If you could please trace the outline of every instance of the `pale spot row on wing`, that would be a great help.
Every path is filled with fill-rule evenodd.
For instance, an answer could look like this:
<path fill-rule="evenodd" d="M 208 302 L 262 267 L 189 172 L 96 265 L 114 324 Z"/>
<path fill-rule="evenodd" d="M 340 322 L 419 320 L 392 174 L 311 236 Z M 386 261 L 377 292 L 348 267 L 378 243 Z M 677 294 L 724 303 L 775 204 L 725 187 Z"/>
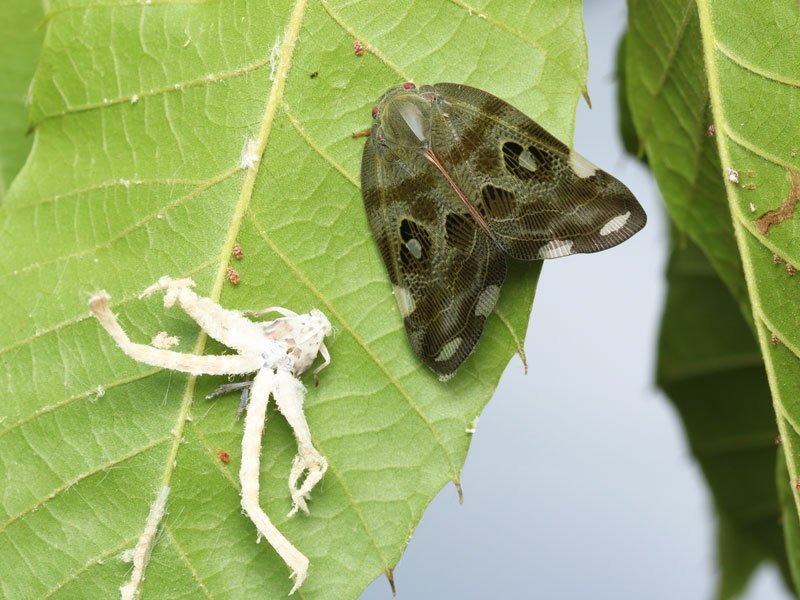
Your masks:
<path fill-rule="evenodd" d="M 395 285 L 393 285 L 393 291 L 402 317 L 405 318 L 414 312 L 416 305 L 414 299 L 409 292 L 408 288 Z"/>
<path fill-rule="evenodd" d="M 481 317 L 488 317 L 491 313 L 495 306 L 499 297 L 501 288 L 497 285 L 490 285 L 482 291 L 478 299 L 475 310 L 475 315 Z"/>
<path fill-rule="evenodd" d="M 452 340 L 444 345 L 438 355 L 437 355 L 435 360 L 439 362 L 444 362 L 450 359 L 456 352 L 462 343 L 462 337 L 457 337 Z"/>
<path fill-rule="evenodd" d="M 573 150 L 570 153 L 570 165 L 572 168 L 574 173 L 580 178 L 584 179 L 594 176 L 598 170 L 597 166 L 581 155 Z"/>
<path fill-rule="evenodd" d="M 620 230 L 627 223 L 631 216 L 631 212 L 627 211 L 626 213 L 616 216 L 603 225 L 599 232 L 601 236 L 606 236 Z"/>
<path fill-rule="evenodd" d="M 539 257 L 543 259 L 549 259 L 563 257 L 572 254 L 572 248 L 574 244 L 571 240 L 552 240 L 539 249 Z"/>

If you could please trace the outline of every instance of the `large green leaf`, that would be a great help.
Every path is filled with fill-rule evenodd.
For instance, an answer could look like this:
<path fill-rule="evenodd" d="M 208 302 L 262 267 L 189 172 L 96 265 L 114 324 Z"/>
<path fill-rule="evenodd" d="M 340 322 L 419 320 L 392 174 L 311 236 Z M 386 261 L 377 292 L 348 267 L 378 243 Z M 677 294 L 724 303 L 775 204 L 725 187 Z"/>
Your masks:
<path fill-rule="evenodd" d="M 798 177 L 800 122 L 790 117 L 800 106 L 800 39 L 796 34 L 800 25 L 800 3 L 790 0 L 755 6 L 747 2 L 731 0 L 724 4 L 700 2 L 698 8 L 720 158 L 723 168 L 752 173 L 757 183 L 754 190 L 748 190 L 726 178 L 726 190 L 750 294 L 758 337 L 765 361 L 788 468 L 794 479 L 800 479 L 800 313 L 796 310 L 797 282 L 783 264 L 773 264 L 775 256 L 791 265 L 800 263 L 800 239 L 796 234 L 797 221 L 793 213 L 768 231 L 761 229 L 756 217 L 778 208 L 794 193 L 792 181 Z M 793 561 L 800 552 L 800 547 L 794 545 L 788 548 Z M 795 506 L 800 511 L 800 490 L 794 487 Z M 748 15 L 743 28 L 741 19 L 732 19 L 732 14 Z"/>
<path fill-rule="evenodd" d="M 178 311 L 165 312 L 157 299 L 138 301 L 135 295 L 161 275 L 193 276 L 201 292 L 230 307 L 255 308 L 278 304 L 302 311 L 315 306 L 327 313 L 338 331 L 329 344 L 333 362 L 305 403 L 316 446 L 327 456 L 330 468 L 314 495 L 310 517 L 283 518 L 290 506 L 286 481 L 295 447 L 280 415 L 269 413 L 262 464 L 263 505 L 281 529 L 312 561 L 301 598 L 354 598 L 375 577 L 395 565 L 426 505 L 447 481 L 458 481 L 471 436 L 464 431 L 489 399 L 503 369 L 523 340 L 539 269 L 517 265 L 475 354 L 452 381 L 442 384 L 411 355 L 382 264 L 367 229 L 357 185 L 361 144 L 349 135 L 369 125 L 372 102 L 389 86 L 410 78 L 422 83 L 449 80 L 485 87 L 510 100 L 566 141 L 571 139 L 576 104 L 585 85 L 586 55 L 579 1 L 482 0 L 471 7 L 460 1 L 418 0 L 412 2 L 307 0 L 212 1 L 107 3 L 58 0 L 48 15 L 44 45 L 34 84 L 31 117 L 36 130 L 32 154 L 1 211 L 4 318 L 0 322 L 0 365 L 4 392 L 0 436 L 0 565 L 15 577 L 0 581 L 3 597 L 111 597 L 130 569 L 115 557 L 135 542 L 160 485 L 171 486 L 168 513 L 146 574 L 145 590 L 166 597 L 282 597 L 290 588 L 285 567 L 269 547 L 255 544 L 255 528 L 240 512 L 237 477 L 241 424 L 234 419 L 236 399 L 202 400 L 220 378 L 194 378 L 142 366 L 124 356 L 86 311 L 89 293 L 103 286 L 135 339 L 146 340 L 162 329 L 181 337 L 180 351 L 221 353 Z M 235 240 L 245 250 L 237 288 L 225 282 Z M 246 148 L 262 158 L 251 166 L 240 159 Z M 353 53 L 354 37 L 368 48 L 361 58 Z M 218 461 L 218 447 L 231 453 L 230 465 Z"/>
<path fill-rule="evenodd" d="M 793 0 L 759 3 L 740 0 L 630 0 L 629 90 L 633 115 L 666 201 L 678 225 L 704 250 L 737 299 L 741 299 L 736 282 L 739 256 L 759 342 L 790 473 L 796 481 L 800 472 L 800 313 L 796 310 L 797 280 L 790 266 L 800 263 L 800 252 L 793 209 L 767 232 L 759 218 L 794 196 L 791 181 L 797 177 L 800 122 L 792 117 L 800 103 L 800 5 Z M 709 138 L 705 130 L 713 121 L 715 136 Z M 790 554 L 800 554 L 800 547 L 790 545 Z M 795 489 L 795 505 L 800 508 L 800 493 Z"/>
<path fill-rule="evenodd" d="M 657 380 L 679 412 L 693 453 L 700 464 L 713 497 L 718 517 L 719 580 L 717 597 L 721 600 L 738 596 L 744 589 L 755 568 L 765 559 L 778 563 L 788 580 L 788 569 L 779 519 L 780 513 L 777 491 L 773 485 L 776 459 L 775 441 L 777 429 L 770 401 L 770 392 L 759 349 L 750 329 L 728 291 L 698 248 L 689 242 L 674 247 L 668 269 L 669 288 L 660 332 Z"/>
<path fill-rule="evenodd" d="M 27 122 L 25 100 L 37 60 L 43 35 L 34 30 L 43 17 L 42 3 L 26 0 L 4 0 L 0 5 L 0 85 L 0 202 L 6 194 L 11 182 L 25 161 L 32 143 L 32 136 L 26 136 Z"/>

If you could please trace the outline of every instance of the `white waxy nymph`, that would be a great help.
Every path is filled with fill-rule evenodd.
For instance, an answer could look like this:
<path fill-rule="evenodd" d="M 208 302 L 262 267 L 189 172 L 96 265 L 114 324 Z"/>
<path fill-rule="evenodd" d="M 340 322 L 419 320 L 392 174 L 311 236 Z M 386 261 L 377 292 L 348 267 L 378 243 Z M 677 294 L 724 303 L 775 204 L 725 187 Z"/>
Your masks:
<path fill-rule="evenodd" d="M 197 296 L 191 288 L 196 284 L 190 279 L 175 279 L 165 276 L 144 291 L 141 297 L 164 291 L 164 304 L 167 309 L 176 304 L 198 323 L 208 336 L 236 350 L 237 354 L 199 355 L 176 352 L 169 349 L 172 340 L 165 331 L 155 337 L 155 346 L 133 342 L 122 328 L 109 305 L 110 296 L 102 290 L 89 299 L 90 310 L 125 354 L 140 362 L 154 366 L 193 374 L 240 375 L 255 373 L 252 381 L 223 385 L 217 393 L 238 389 L 250 389 L 242 446 L 242 456 L 239 476 L 241 487 L 241 506 L 256 527 L 259 537 L 264 537 L 289 567 L 295 580 L 293 591 L 301 586 L 308 572 L 309 560 L 282 535 L 260 506 L 259 483 L 261 443 L 268 401 L 271 397 L 295 434 L 298 450 L 289 475 L 288 486 L 294 503 L 288 517 L 299 511 L 308 512 L 307 501 L 311 492 L 327 470 L 327 460 L 314 448 L 303 408 L 305 388 L 297 377 L 311 366 L 319 353 L 326 361 L 313 372 L 315 377 L 331 361 L 323 340 L 333 330 L 326 316 L 315 309 L 303 315 L 278 307 L 247 313 L 225 309 L 211 299 Z M 123 600 L 136 598 L 153 545 L 158 541 L 154 534 L 165 511 L 169 488 L 164 487 L 154 505 L 133 554 L 134 569 L 130 581 L 120 589 Z M 247 316 L 257 317 L 269 313 L 279 313 L 281 317 L 272 321 L 253 322 Z"/>

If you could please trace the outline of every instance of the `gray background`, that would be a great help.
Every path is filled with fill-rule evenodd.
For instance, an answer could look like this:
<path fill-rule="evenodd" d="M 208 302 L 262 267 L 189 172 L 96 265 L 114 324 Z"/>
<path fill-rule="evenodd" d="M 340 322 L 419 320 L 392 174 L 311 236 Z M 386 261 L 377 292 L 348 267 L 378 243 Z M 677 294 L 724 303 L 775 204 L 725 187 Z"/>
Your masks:
<path fill-rule="evenodd" d="M 429 506 L 394 574 L 400 600 L 456 598 L 465 600 L 491 598 L 709 600 L 714 596 L 716 564 L 712 507 L 699 470 L 691 458 L 677 415 L 653 383 L 656 341 L 665 288 L 663 275 L 667 250 L 667 223 L 655 183 L 645 169 L 624 155 L 617 129 L 614 70 L 614 55 L 627 18 L 624 0 L 586 0 L 584 10 L 590 57 L 589 87 L 594 107 L 591 111 L 582 103 L 578 111 L 575 146 L 583 155 L 623 180 L 641 201 L 650 218 L 646 228 L 625 244 L 604 253 L 549 262 L 543 269 L 525 347 L 531 371 L 525 376 L 518 358 L 512 360 L 495 395 L 482 416 L 462 475 L 466 502 L 459 507 L 453 486 L 448 485 Z M 761 567 L 745 596 L 749 600 L 787 599 L 775 569 Z M 365 591 L 361 600 L 389 600 L 388 582 L 381 577 Z"/>

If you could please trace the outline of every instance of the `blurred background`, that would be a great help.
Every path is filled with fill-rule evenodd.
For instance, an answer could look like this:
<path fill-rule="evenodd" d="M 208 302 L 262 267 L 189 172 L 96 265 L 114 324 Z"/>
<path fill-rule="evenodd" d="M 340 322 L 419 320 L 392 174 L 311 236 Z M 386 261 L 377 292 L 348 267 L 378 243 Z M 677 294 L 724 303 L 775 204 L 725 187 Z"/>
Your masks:
<path fill-rule="evenodd" d="M 630 241 L 605 253 L 549 262 L 544 266 L 526 342 L 529 372 L 525 377 L 519 358 L 511 360 L 496 394 L 481 417 L 463 473 L 464 504 L 459 507 L 455 489 L 448 485 L 431 504 L 394 573 L 399 598 L 419 600 L 446 598 L 475 599 L 498 598 L 709 600 L 715 596 L 717 568 L 713 506 L 701 474 L 690 453 L 677 413 L 654 384 L 657 336 L 665 294 L 664 273 L 669 244 L 668 223 L 655 182 L 647 170 L 624 152 L 618 131 L 615 53 L 627 19 L 625 0 L 583 0 L 589 51 L 589 89 L 594 109 L 580 103 L 574 145 L 579 152 L 629 185 L 648 213 L 649 225 Z M 743 597 L 749 600 L 789 600 L 775 567 L 761 567 Z M 362 600 L 384 600 L 392 598 L 386 578 L 379 578 L 363 593 Z"/>

